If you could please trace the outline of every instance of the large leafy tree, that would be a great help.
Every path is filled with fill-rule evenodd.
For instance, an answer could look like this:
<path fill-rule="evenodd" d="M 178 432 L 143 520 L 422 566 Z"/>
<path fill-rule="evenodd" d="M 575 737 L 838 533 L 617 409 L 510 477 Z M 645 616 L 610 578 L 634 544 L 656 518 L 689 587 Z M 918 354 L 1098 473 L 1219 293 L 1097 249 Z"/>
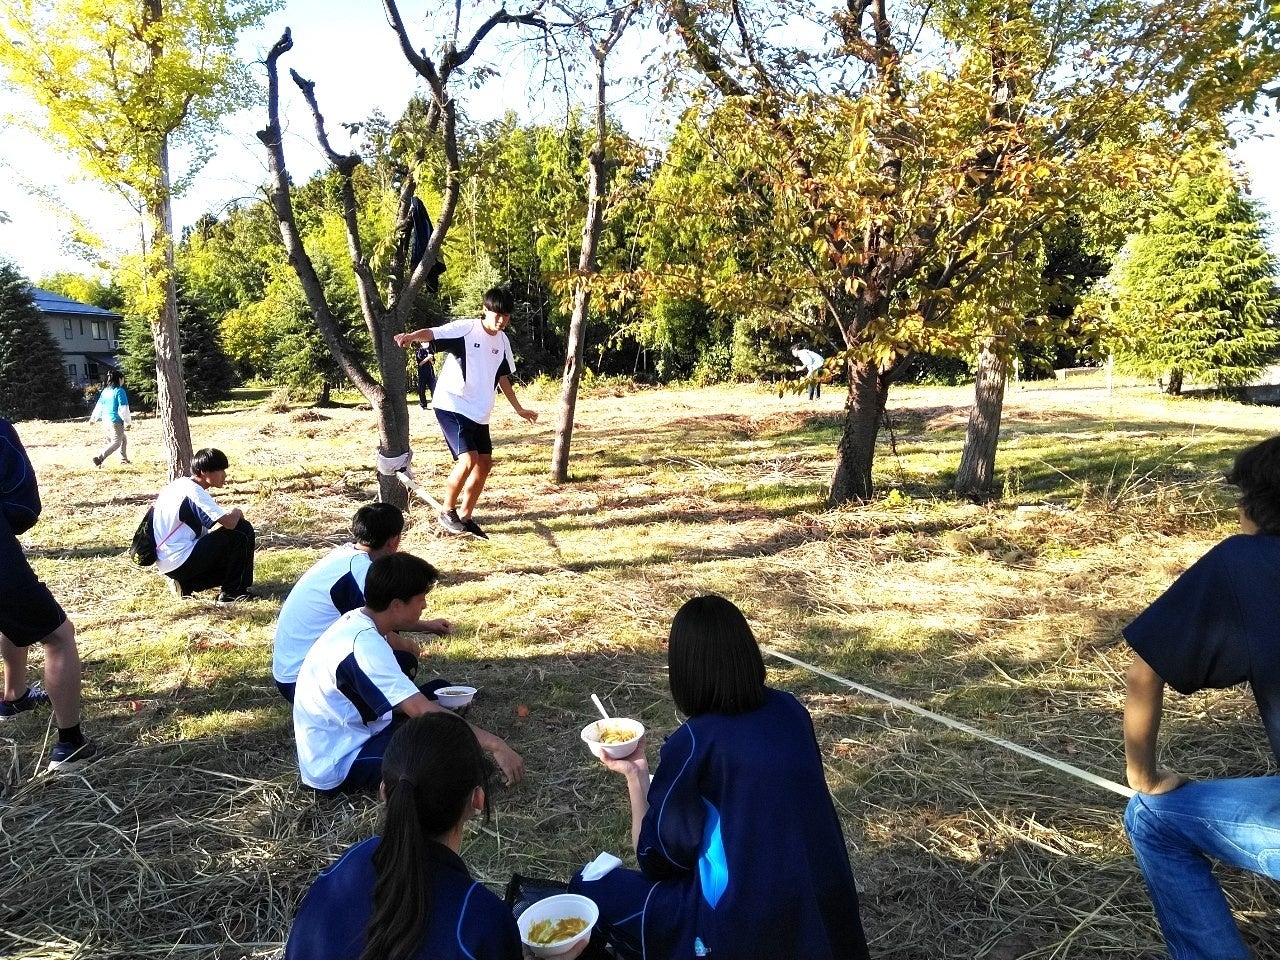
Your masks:
<path fill-rule="evenodd" d="M 77 159 L 88 173 L 121 194 L 142 217 L 145 237 L 137 282 L 130 284 L 133 312 L 151 324 L 156 366 L 157 399 L 170 477 L 189 472 L 191 444 L 183 379 L 173 252 L 172 197 L 208 156 L 210 136 L 222 115 L 249 102 L 255 90 L 235 48 L 237 34 L 277 5 L 276 0 L 57 0 L 40 4 L 24 0 L 0 0 L 0 15 L 7 41 L 0 45 L 0 65 L 9 81 L 37 104 L 32 129 Z M 174 177 L 169 152 L 175 140 L 188 147 L 195 161 L 185 175 Z"/>
<path fill-rule="evenodd" d="M 26 280 L 11 263 L 0 261 L 0 415 L 10 420 L 62 418 L 84 412 L 79 397 L 69 386 L 58 346 L 45 321 L 35 304 Z"/>
<path fill-rule="evenodd" d="M 703 215 L 742 225 L 708 260 L 717 270 L 693 271 L 686 286 L 738 307 L 800 300 L 821 305 L 814 322 L 838 342 L 849 383 L 845 422 L 829 496 L 832 503 L 870 497 L 877 431 L 889 387 L 912 352 L 922 349 L 961 351 L 976 340 L 996 359 L 1016 341 L 1005 325 L 1010 312 L 972 307 L 1038 283 L 1041 239 L 1101 192 L 1134 186 L 1168 163 L 1175 131 L 1198 117 L 1169 107 L 1169 93 L 1192 81 L 1184 37 L 1208 44 L 1204 23 L 1220 23 L 1218 2 L 1192 9 L 1160 4 L 1162 30 L 1151 31 L 1151 5 L 1072 0 L 890 5 L 886 0 L 852 0 L 831 10 L 789 0 L 765 3 L 670 0 L 664 4 L 683 42 L 684 64 L 702 77 L 701 131 L 723 171 L 719 184 L 688 197 Z M 746 269 L 725 272 L 718 265 L 736 258 Z"/>
<path fill-rule="evenodd" d="M 1267 247 L 1265 226 L 1257 203 L 1245 195 L 1225 163 L 1219 162 L 1204 173 L 1181 176 L 1148 226 L 1129 241 L 1099 293 L 1098 302 L 1105 307 L 1109 338 L 1118 366 L 1165 383 L 1167 392 L 1178 395 L 1185 379 L 1227 387 L 1247 384 L 1280 349 L 1278 263 Z"/>

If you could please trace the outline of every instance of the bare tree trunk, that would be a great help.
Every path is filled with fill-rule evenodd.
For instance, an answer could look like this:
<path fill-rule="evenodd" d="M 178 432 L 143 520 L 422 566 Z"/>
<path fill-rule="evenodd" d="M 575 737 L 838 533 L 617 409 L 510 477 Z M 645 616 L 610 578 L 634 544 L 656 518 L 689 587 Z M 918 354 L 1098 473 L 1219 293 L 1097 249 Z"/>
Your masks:
<path fill-rule="evenodd" d="M 157 377 L 157 411 L 167 458 L 169 480 L 190 474 L 192 448 L 179 334 L 169 174 L 167 137 L 158 156 L 159 178 L 157 199 L 149 212 L 153 222 L 152 244 L 147 269 L 153 279 L 164 284 L 164 303 L 160 316 L 152 322 Z"/>
<path fill-rule="evenodd" d="M 590 278 L 597 273 L 596 255 L 602 226 L 606 141 L 606 92 L 605 59 L 620 30 L 619 20 L 615 16 L 614 29 L 609 39 L 595 50 L 597 69 L 596 79 L 595 124 L 596 139 L 589 154 L 588 208 L 582 232 L 573 314 L 570 322 L 552 462 L 552 478 L 557 483 L 567 482 L 570 449 L 585 346 L 585 330 L 590 299 Z"/>
<path fill-rule="evenodd" d="M 988 340 L 982 346 L 979 356 L 975 387 L 975 401 L 969 415 L 965 442 L 954 485 L 955 492 L 962 496 L 977 496 L 988 492 L 992 486 L 1004 395 L 1007 379 L 1007 364 L 1004 358 L 992 349 L 994 344 Z"/>
<path fill-rule="evenodd" d="M 1170 369 L 1167 387 L 1165 392 L 1169 395 L 1174 396 L 1180 396 L 1183 386 L 1183 379 L 1184 377 L 1182 369 L 1178 367 Z"/>
<path fill-rule="evenodd" d="M 869 500 L 873 495 L 872 469 L 879 426 L 887 397 L 888 385 L 875 364 L 851 361 L 846 362 L 849 385 L 845 414 L 845 423 L 837 453 L 837 466 L 830 485 L 828 501 L 832 507 L 846 502 Z"/>
<path fill-rule="evenodd" d="M 406 363 L 403 349 L 396 346 L 392 337 L 397 330 L 393 329 L 394 317 L 389 315 L 378 319 L 375 346 L 381 345 L 378 355 L 382 388 L 373 407 L 378 418 L 379 440 L 379 452 L 388 457 L 398 457 L 411 450 L 407 392 L 408 388 Z M 408 505 L 408 490 L 397 477 L 379 473 L 379 500 L 405 509 Z"/>

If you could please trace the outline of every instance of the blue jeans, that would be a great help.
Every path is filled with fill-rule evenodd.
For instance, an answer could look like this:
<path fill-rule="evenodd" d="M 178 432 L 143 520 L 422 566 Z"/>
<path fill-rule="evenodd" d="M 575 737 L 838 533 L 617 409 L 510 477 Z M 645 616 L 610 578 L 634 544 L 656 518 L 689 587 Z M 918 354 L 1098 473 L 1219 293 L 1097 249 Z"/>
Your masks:
<path fill-rule="evenodd" d="M 1280 879 L 1280 776 L 1195 782 L 1158 796 L 1135 794 L 1125 812 L 1125 826 L 1150 894 L 1160 926 L 1173 960 L 1247 960 L 1251 956 L 1241 938 L 1224 895 L 1213 876 L 1209 857 L 1275 879 Z"/>

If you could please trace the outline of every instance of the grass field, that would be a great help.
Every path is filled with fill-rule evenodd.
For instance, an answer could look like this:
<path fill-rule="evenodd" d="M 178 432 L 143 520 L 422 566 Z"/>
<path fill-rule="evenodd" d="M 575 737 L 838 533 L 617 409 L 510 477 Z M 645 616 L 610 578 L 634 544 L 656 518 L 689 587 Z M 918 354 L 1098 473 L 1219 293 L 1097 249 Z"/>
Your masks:
<path fill-rule="evenodd" d="M 822 504 L 841 422 L 840 395 L 812 404 L 748 387 L 697 390 L 600 388 L 581 399 L 568 485 L 548 480 L 555 393 L 527 394 L 543 421 L 531 427 L 498 404 L 496 467 L 478 513 L 491 541 L 440 537 L 426 505 L 414 506 L 403 546 L 444 571 L 426 614 L 454 620 L 456 635 L 429 648 L 430 669 L 482 689 L 469 717 L 508 740 L 529 764 L 525 782 L 496 796 L 496 818 L 463 849 L 476 876 L 500 890 L 512 872 L 563 878 L 602 849 L 625 853 L 629 820 L 621 781 L 600 768 L 576 740 L 594 693 L 653 730 L 652 744 L 679 724 L 665 685 L 664 637 L 674 610 L 694 592 L 720 591 L 744 607 L 762 644 L 1111 778 L 1123 779 L 1120 721 L 1127 654 L 1118 629 L 1235 523 L 1232 497 L 1219 478 L 1236 451 L 1277 431 L 1275 409 L 1206 401 L 1169 401 L 1144 388 L 1105 390 L 1073 382 L 1011 390 L 1005 412 L 997 498 L 977 505 L 945 494 L 962 446 L 968 390 L 897 389 L 877 460 L 878 501 L 831 511 Z M 171 597 L 162 577 L 129 564 L 123 548 L 164 477 L 156 422 L 142 418 L 130 432 L 132 466 L 90 464 L 101 435 L 86 423 L 18 425 L 43 485 L 44 519 L 24 538 L 30 559 L 74 619 L 85 664 L 86 727 L 108 754 L 75 777 L 37 777 L 53 738 L 44 713 L 0 726 L 7 795 L 0 803 L 0 957 L 274 957 L 308 881 L 345 846 L 377 829 L 375 799 L 321 800 L 297 781 L 289 716 L 270 681 L 270 640 L 280 601 L 299 574 L 345 535 L 351 513 L 375 491 L 373 415 L 356 406 L 272 413 L 246 397 L 191 422 L 195 446 L 219 446 L 232 460 L 221 502 L 243 508 L 259 533 L 257 581 L 268 600 L 236 608 Z M 773 659 L 769 682 L 798 694 L 813 714 L 863 900 L 863 920 L 878 958 L 1135 958 L 1156 956 L 1160 938 L 1121 827 L 1122 798 Z M 1262 773 L 1272 762 L 1249 693 L 1240 689 L 1168 700 L 1165 757 L 1190 776 Z M 1258 957 L 1280 957 L 1275 888 L 1234 874 L 1226 886 Z M 416 471 L 434 489 L 449 464 L 432 416 L 415 412 Z"/>

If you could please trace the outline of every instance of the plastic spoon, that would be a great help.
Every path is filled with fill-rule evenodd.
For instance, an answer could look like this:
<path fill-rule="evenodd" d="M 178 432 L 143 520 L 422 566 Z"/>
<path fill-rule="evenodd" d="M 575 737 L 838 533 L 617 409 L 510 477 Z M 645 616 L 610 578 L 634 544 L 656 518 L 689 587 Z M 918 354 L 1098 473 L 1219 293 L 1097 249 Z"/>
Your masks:
<path fill-rule="evenodd" d="M 611 718 L 601 701 L 596 694 L 592 693 L 591 695 L 591 699 L 603 718 L 607 720 Z"/>

